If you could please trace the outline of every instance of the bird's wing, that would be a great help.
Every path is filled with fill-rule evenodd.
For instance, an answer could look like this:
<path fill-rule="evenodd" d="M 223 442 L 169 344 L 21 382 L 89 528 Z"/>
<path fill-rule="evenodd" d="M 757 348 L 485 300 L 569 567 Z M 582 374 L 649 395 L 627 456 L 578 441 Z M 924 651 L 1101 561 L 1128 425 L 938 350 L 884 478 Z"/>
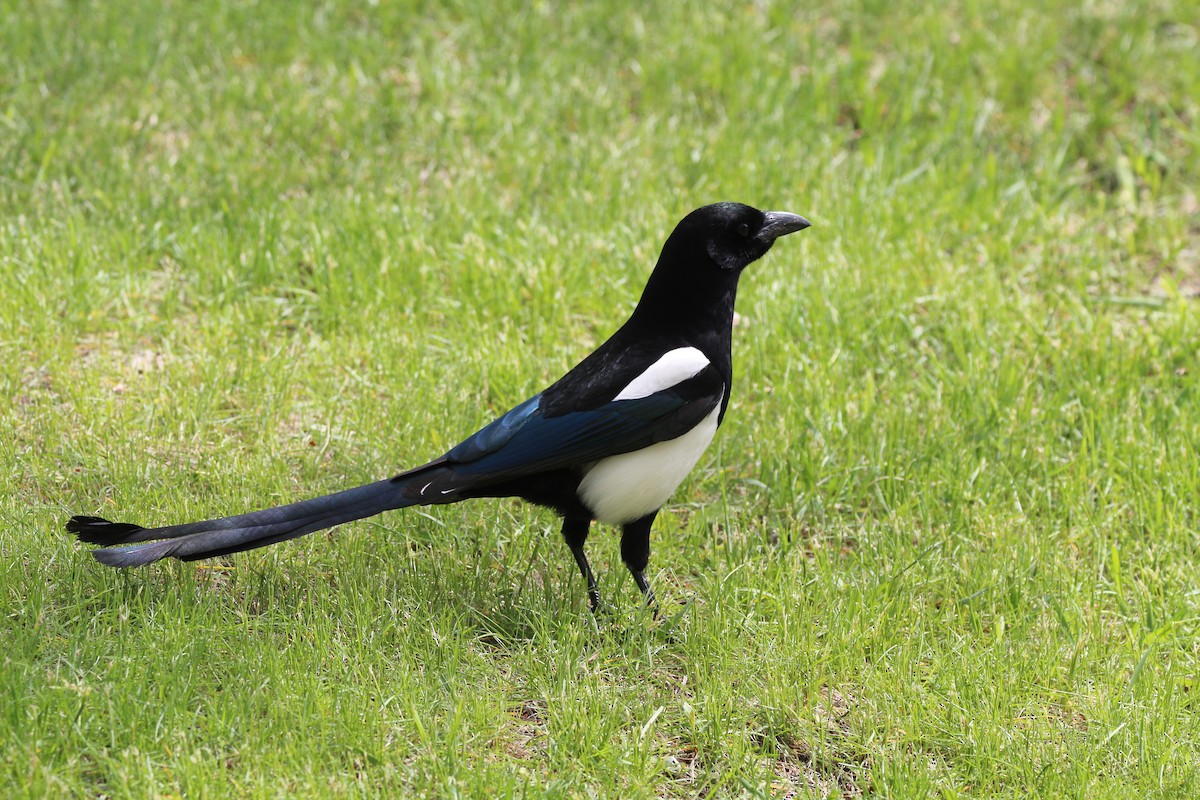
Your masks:
<path fill-rule="evenodd" d="M 688 380 L 645 397 L 607 402 L 596 408 L 547 417 L 540 406 L 541 394 L 525 401 L 447 452 L 442 458 L 393 480 L 400 480 L 433 466 L 449 468 L 438 477 L 453 485 L 464 479 L 476 485 L 550 470 L 582 466 L 607 457 L 639 449 L 683 435 L 706 417 L 721 401 L 726 388 L 717 371 L 706 369 Z"/>

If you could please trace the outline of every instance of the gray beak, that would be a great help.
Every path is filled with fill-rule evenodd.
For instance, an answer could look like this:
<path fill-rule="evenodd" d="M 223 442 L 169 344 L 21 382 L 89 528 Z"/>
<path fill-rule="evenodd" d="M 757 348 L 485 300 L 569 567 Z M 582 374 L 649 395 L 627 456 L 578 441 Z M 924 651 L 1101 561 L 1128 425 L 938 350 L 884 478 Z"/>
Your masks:
<path fill-rule="evenodd" d="M 769 244 L 778 238 L 802 230 L 811 226 L 810 222 L 802 216 L 786 212 L 769 211 L 771 212 L 764 212 L 765 222 L 755 238 L 765 244 Z"/>

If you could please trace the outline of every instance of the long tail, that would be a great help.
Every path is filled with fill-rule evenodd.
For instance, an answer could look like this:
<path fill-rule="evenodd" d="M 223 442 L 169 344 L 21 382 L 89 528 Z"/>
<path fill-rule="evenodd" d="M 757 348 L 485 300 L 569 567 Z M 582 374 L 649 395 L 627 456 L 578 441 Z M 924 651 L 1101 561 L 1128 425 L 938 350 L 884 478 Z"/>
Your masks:
<path fill-rule="evenodd" d="M 168 557 L 189 561 L 253 549 L 293 538 L 388 510 L 428 503 L 421 492 L 414 491 L 412 472 L 400 476 L 325 496 L 245 514 L 167 527 L 147 528 L 127 523 L 114 523 L 99 517 L 75 516 L 67 523 L 66 530 L 77 535 L 80 541 L 106 546 L 130 545 L 94 550 L 93 555 L 100 563 L 115 567 L 137 567 Z"/>

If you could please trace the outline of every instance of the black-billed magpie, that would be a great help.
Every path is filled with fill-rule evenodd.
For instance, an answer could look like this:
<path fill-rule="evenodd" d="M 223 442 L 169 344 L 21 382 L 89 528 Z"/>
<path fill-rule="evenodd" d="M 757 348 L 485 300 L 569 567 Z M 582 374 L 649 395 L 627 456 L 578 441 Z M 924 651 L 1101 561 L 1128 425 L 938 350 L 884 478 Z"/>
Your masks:
<path fill-rule="evenodd" d="M 115 567 L 137 567 L 168 557 L 189 561 L 253 549 L 393 509 L 458 502 L 470 498 L 515 496 L 552 509 L 563 518 L 562 533 L 587 584 L 592 611 L 601 604 L 596 581 L 583 549 L 592 521 L 622 526 L 621 555 L 648 604 L 655 600 L 644 574 L 649 558 L 649 533 L 656 514 L 708 447 L 727 410 L 732 382 L 731 339 L 737 283 L 744 268 L 764 255 L 778 238 L 811 226 L 802 216 L 783 212 L 763 212 L 744 204 L 724 202 L 702 207 L 685 216 L 668 238 L 640 300 L 627 322 L 609 339 L 549 388 L 520 404 L 434 460 L 391 478 L 318 498 L 245 514 L 154 529 L 87 516 L 73 516 L 65 528 L 83 541 L 114 548 L 92 551 L 98 562 Z"/>

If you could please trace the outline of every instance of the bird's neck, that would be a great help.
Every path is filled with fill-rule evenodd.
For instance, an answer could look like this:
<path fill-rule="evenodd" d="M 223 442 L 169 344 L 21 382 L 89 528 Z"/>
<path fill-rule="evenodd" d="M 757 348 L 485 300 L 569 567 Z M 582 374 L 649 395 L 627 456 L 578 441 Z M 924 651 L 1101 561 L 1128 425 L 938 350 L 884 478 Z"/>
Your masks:
<path fill-rule="evenodd" d="M 643 330 L 658 331 L 685 339 L 694 344 L 716 338 L 711 344 L 727 350 L 732 327 L 738 277 L 736 273 L 723 273 L 717 276 L 705 275 L 702 280 L 689 280 L 686 276 L 687 271 L 655 269 L 629 322 Z"/>

